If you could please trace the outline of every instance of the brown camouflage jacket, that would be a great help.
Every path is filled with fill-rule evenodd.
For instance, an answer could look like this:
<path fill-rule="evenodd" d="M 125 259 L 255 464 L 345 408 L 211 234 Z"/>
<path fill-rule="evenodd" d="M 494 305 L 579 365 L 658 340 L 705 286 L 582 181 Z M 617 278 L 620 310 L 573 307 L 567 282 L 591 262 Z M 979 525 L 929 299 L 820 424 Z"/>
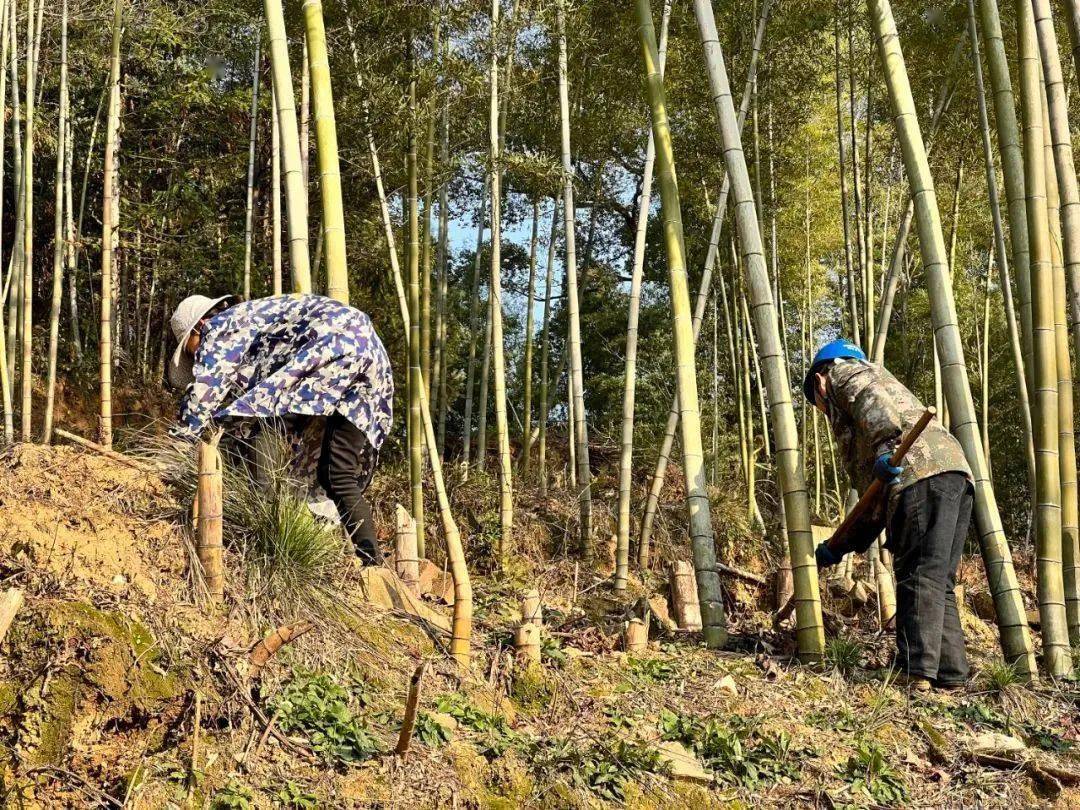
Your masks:
<path fill-rule="evenodd" d="M 860 493 L 865 492 L 873 479 L 873 466 L 878 456 L 892 451 L 902 436 L 924 412 L 925 406 L 887 370 L 868 361 L 839 360 L 827 369 L 827 413 L 840 455 L 852 486 Z M 970 480 L 972 476 L 960 444 L 936 418 L 926 428 L 907 454 L 901 465 L 904 469 L 899 481 L 888 489 L 888 495 L 853 533 L 850 543 L 853 550 L 864 551 L 885 527 L 892 515 L 902 491 L 918 481 L 946 472 L 961 472 Z"/>

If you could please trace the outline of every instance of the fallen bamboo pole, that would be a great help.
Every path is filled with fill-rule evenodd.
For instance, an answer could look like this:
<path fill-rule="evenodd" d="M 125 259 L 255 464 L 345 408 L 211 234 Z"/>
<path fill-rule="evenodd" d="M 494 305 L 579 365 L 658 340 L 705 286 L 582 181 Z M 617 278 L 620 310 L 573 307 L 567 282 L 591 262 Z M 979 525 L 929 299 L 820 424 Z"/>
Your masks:
<path fill-rule="evenodd" d="M 17 588 L 10 588 L 0 598 L 0 642 L 3 641 L 14 619 L 24 602 L 24 595 L 22 590 Z"/>
<path fill-rule="evenodd" d="M 141 461 L 105 447 L 97 443 L 59 428 L 55 428 L 53 434 L 110 459 L 135 469 L 152 474 L 160 473 L 162 468 L 152 463 Z"/>

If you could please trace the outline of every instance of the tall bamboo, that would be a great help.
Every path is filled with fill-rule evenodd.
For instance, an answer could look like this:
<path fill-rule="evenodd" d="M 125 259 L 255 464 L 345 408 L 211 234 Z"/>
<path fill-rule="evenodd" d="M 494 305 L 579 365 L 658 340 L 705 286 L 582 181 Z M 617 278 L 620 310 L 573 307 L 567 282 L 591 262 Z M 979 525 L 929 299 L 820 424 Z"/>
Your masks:
<path fill-rule="evenodd" d="M 628 578 L 629 554 L 630 513 L 632 489 L 632 464 L 637 368 L 638 327 L 648 224 L 651 208 L 654 165 L 655 161 L 655 141 L 650 128 L 647 140 L 638 208 L 632 264 L 625 358 L 622 423 L 619 466 L 619 492 L 615 558 L 614 588 L 617 593 L 625 590 Z M 668 32 L 673 0 L 665 0 L 662 11 L 658 58 L 658 67 L 662 78 L 666 61 Z"/>
<path fill-rule="evenodd" d="M 499 130 L 498 57 L 499 14 L 500 0 L 492 0 L 491 13 L 491 42 L 489 128 L 489 149 L 491 196 L 491 241 L 490 288 L 492 335 L 493 382 L 499 462 L 500 508 L 500 534 L 498 553 L 501 560 L 505 561 L 510 544 L 513 520 L 512 472 L 505 374 L 505 349 L 501 277 L 501 177 L 502 173 Z"/>
<path fill-rule="evenodd" d="M 67 51 L 68 39 L 68 0 L 62 0 L 58 126 L 56 154 L 57 163 L 54 196 L 53 278 L 49 336 L 47 390 L 42 442 L 46 444 L 51 442 L 52 435 L 56 382 L 60 311 L 63 297 L 63 277 L 65 248 L 64 231 L 64 207 L 65 163 L 67 151 L 69 104 Z"/>
<path fill-rule="evenodd" d="M 321 219 L 324 247 L 328 296 L 345 304 L 349 304 L 349 289 L 344 216 L 335 113 L 328 52 L 321 0 L 304 0 L 303 6 L 312 95 L 322 207 Z"/>
<path fill-rule="evenodd" d="M 280 150 L 285 186 L 292 292 L 311 293 L 310 261 L 309 256 L 307 194 L 303 162 L 302 164 L 293 83 L 289 61 L 287 36 L 281 0 L 264 0 L 276 112 L 279 128 Z"/>
<path fill-rule="evenodd" d="M 994 233 L 994 248 L 1013 361 L 1016 371 L 1017 399 L 1020 409 L 1029 490 L 1033 497 L 1036 490 L 1035 459 L 1031 410 L 1024 370 L 1025 364 L 1020 332 L 1014 306 L 1009 273 L 1009 258 L 1004 234 L 982 72 L 974 0 L 968 0 L 968 26 L 977 94 L 979 116 L 990 208 Z"/>
<path fill-rule="evenodd" d="M 435 185 L 434 181 L 435 127 L 435 112 L 436 94 L 432 92 L 425 106 L 426 130 L 424 173 L 424 189 L 421 219 L 421 318 L 420 328 L 421 364 L 424 379 L 428 385 L 432 385 L 431 366 L 433 337 L 432 332 L 432 259 L 431 216 Z M 441 52 L 441 15 L 437 6 L 433 2 L 429 7 L 434 17 L 432 47 L 433 55 L 438 56 Z M 433 392 L 429 387 L 429 400 Z"/>
<path fill-rule="evenodd" d="M 1069 120 L 1069 106 L 1049 0 L 1032 0 L 1044 78 L 1049 124 L 1048 138 L 1052 143 L 1053 160 L 1060 194 L 1060 222 L 1062 234 L 1064 268 L 1068 285 L 1067 292 L 1069 323 L 1076 345 L 1080 350 L 1080 192 L 1078 188 Z"/>
<path fill-rule="evenodd" d="M 820 658 L 824 648 L 824 634 L 811 530 L 808 497 L 801 467 L 798 435 L 771 287 L 761 243 L 759 225 L 754 212 L 753 200 L 724 60 L 709 0 L 694 0 L 695 12 L 704 49 L 728 175 L 731 179 L 737 225 L 746 272 L 765 381 L 769 394 L 772 426 L 776 444 L 775 460 L 780 488 L 784 499 L 795 593 L 799 656 L 807 660 Z"/>
<path fill-rule="evenodd" d="M 7 332 L 4 322 L 4 307 L 0 300 L 0 396 L 3 406 L 4 438 L 8 444 L 14 441 L 14 419 L 12 397 L 12 382 L 10 376 L 10 367 L 8 363 Z M 14 9 L 16 0 L 3 0 L 0 18 L 0 90 L 0 109 L 6 108 L 6 83 L 7 73 L 4 67 L 8 60 L 10 41 L 7 35 L 10 17 L 15 13 Z M 0 156 L 4 152 L 3 147 L 5 136 L 5 127 L 0 120 Z M 0 159 L 0 192 L 3 189 L 4 162 Z M 0 218 L 3 210 L 3 194 L 0 193 Z"/>
<path fill-rule="evenodd" d="M 839 8 L 838 4 L 834 28 L 835 96 L 839 178 L 840 182 L 841 211 L 844 242 L 844 252 L 847 293 L 852 340 L 857 344 L 861 344 L 860 323 L 858 311 L 853 251 L 850 233 L 850 219 L 848 205 L 846 158 L 846 147 L 842 108 L 842 82 L 840 68 L 840 49 Z"/>
<path fill-rule="evenodd" d="M 437 443 L 440 454 L 444 452 L 448 406 L 448 356 L 447 352 L 448 314 L 447 310 L 449 239 L 448 182 L 445 178 L 439 188 L 439 246 L 437 258 L 438 282 L 436 297 L 435 337 L 436 349 L 432 386 L 437 396 Z M 441 163 L 443 172 L 447 172 L 450 165 L 449 148 L 449 94 L 445 94 L 442 109 Z M 448 53 L 448 44 L 444 49 L 444 55 Z"/>
<path fill-rule="evenodd" d="M 914 200 L 920 247 L 930 295 L 931 316 L 945 375 L 946 393 L 954 420 L 954 431 L 963 447 L 975 480 L 975 515 L 985 567 L 994 599 L 1005 657 L 1027 677 L 1035 677 L 1034 659 L 1022 599 L 987 472 L 965 365 L 951 285 L 947 270 L 947 257 L 934 188 L 897 31 L 888 0 L 870 0 L 870 12 L 910 189 Z"/>
<path fill-rule="evenodd" d="M 1077 480 L 1073 401 L 1073 374 L 1069 351 L 1065 257 L 1062 225 L 1068 223 L 1062 202 L 1059 180 L 1063 173 L 1055 164 L 1056 145 L 1052 136 L 1049 72 L 1046 72 L 1047 91 L 1043 96 L 1043 114 L 1044 156 L 1051 263 L 1053 275 L 1053 303 L 1057 390 L 1058 455 L 1060 483 L 1061 525 L 1061 556 L 1064 604 L 1066 608 L 1066 625 L 1071 645 L 1080 634 L 1080 597 L 1076 592 L 1076 563 L 1078 555 L 1078 517 Z M 1071 149 L 1065 171 L 1072 172 Z M 1034 2 L 1035 14 L 1039 15 L 1039 5 Z M 1036 15 L 1036 26 L 1041 24 Z"/>
<path fill-rule="evenodd" d="M 571 148 L 566 25 L 566 0 L 557 0 L 559 93 L 562 153 L 565 256 L 564 267 L 567 290 L 567 314 L 569 323 L 570 377 L 574 408 L 573 441 L 575 445 L 577 482 L 580 511 L 580 542 L 582 553 L 589 559 L 594 552 L 591 524 L 592 511 L 591 498 L 591 477 L 586 413 L 585 407 L 575 235 L 574 173 Z"/>
<path fill-rule="evenodd" d="M 472 273 L 468 332 L 469 336 L 469 355 L 467 365 L 462 441 L 463 449 L 461 467 L 463 480 L 467 480 L 470 468 L 470 454 L 472 442 L 472 420 L 474 405 L 473 393 L 475 386 L 478 329 L 479 325 L 481 265 L 481 253 L 486 214 L 487 182 L 485 177 L 484 185 L 481 194 L 477 216 L 477 230 Z"/>
<path fill-rule="evenodd" d="M 538 445 L 539 491 L 541 497 L 547 497 L 548 481 L 548 472 L 546 455 L 547 443 L 546 439 L 549 414 L 549 358 L 550 348 L 549 331 L 555 250 L 559 220 L 558 199 L 552 197 L 552 220 L 548 245 L 544 302 L 541 331 L 540 391 L 538 415 L 539 427 Z"/>
<path fill-rule="evenodd" d="M 251 273 L 253 244 L 255 159 L 258 128 L 258 102 L 261 66 L 261 37 L 257 36 L 255 41 L 252 80 L 252 99 L 249 132 L 249 143 L 248 166 L 245 212 L 245 246 L 243 288 L 243 296 L 246 301 L 251 298 Z"/>
<path fill-rule="evenodd" d="M 727 635 L 719 577 L 716 571 L 716 558 L 709 502 L 706 486 L 694 351 L 694 339 L 679 193 L 662 76 L 659 70 L 659 57 L 649 0 L 636 0 L 637 21 L 646 70 L 646 86 L 650 107 L 662 208 L 664 241 L 667 254 L 672 311 L 677 384 L 681 414 L 683 458 L 686 481 L 690 536 L 701 608 L 704 640 L 708 646 L 719 647 L 726 643 Z"/>
<path fill-rule="evenodd" d="M 535 283 L 539 234 L 540 203 L 538 197 L 534 197 L 532 203 L 532 224 L 529 259 L 529 273 L 526 294 L 526 309 L 525 342 L 522 373 L 523 390 L 521 471 L 523 476 L 527 476 L 529 472 L 532 442 L 532 388 L 534 341 L 534 313 Z"/>
<path fill-rule="evenodd" d="M 281 208 L 282 188 L 281 131 L 277 110 L 276 90 L 271 83 L 271 190 L 270 197 L 272 226 L 271 231 L 271 288 L 274 295 L 281 295 L 283 291 L 282 254 L 282 212 Z"/>
<path fill-rule="evenodd" d="M 664 437 L 650 484 L 639 533 L 638 563 L 641 568 L 646 569 L 649 563 L 651 534 L 679 421 L 679 406 L 677 392 L 670 407 Z M 719 243 L 727 210 L 727 200 L 731 189 L 730 179 L 725 175 L 713 219 L 707 252 L 696 299 L 693 322 L 695 335 L 699 335 L 706 305 L 714 267 L 719 253 Z M 741 134 L 749 111 L 753 87 L 757 72 L 761 50 L 772 2 L 767 1 L 762 3 L 738 116 L 739 130 Z"/>
<path fill-rule="evenodd" d="M 35 85 L 37 69 L 36 64 L 34 9 L 34 0 L 27 0 L 27 57 L 25 61 L 25 142 L 23 160 L 23 191 L 22 198 L 24 209 L 23 248 L 21 281 L 22 285 L 21 308 L 22 339 L 21 416 L 21 435 L 24 442 L 31 441 L 32 425 L 32 401 L 33 379 L 32 359 L 33 311 L 34 286 L 33 282 L 34 138 L 36 119 L 36 104 Z M 36 23 L 41 24 L 40 13 Z"/>
<path fill-rule="evenodd" d="M 8 279 L 7 363 L 13 387 L 17 372 L 17 341 L 20 323 L 21 276 L 23 243 L 22 233 L 26 209 L 22 201 L 23 178 L 22 157 L 23 152 L 22 129 L 22 107 L 20 91 L 18 65 L 20 48 L 17 37 L 18 12 L 18 0 L 12 0 L 12 10 L 8 17 L 9 25 L 6 35 L 8 39 L 11 58 L 9 63 L 12 94 L 12 121 L 13 179 L 15 207 L 14 246 L 9 260 Z"/>
<path fill-rule="evenodd" d="M 409 75 L 406 167 L 407 171 L 408 289 L 410 322 L 408 346 L 409 358 L 408 390 L 409 402 L 407 429 L 411 499 L 411 514 L 416 522 L 419 556 L 423 558 L 426 552 L 426 542 L 423 483 L 423 426 L 421 420 L 420 390 L 421 380 L 420 303 L 419 236 L 417 141 L 417 112 L 416 105 L 417 77 L 410 31 L 408 45 Z"/>
<path fill-rule="evenodd" d="M 113 193 L 115 150 L 121 109 L 120 90 L 120 49 L 122 25 L 122 11 L 121 0 L 114 0 L 112 30 L 111 58 L 109 80 L 110 93 L 106 131 L 102 201 L 101 296 L 99 351 L 100 400 L 99 436 L 101 444 L 109 449 L 112 445 L 112 296 L 113 259 L 112 236 L 114 226 L 114 197 Z"/>
<path fill-rule="evenodd" d="M 1030 280 L 1030 255 L 1025 187 L 1024 162 L 1016 113 L 1016 107 L 998 8 L 997 0 L 980 0 L 980 10 L 983 38 L 986 46 L 988 72 L 990 77 L 999 152 L 1001 156 L 1003 180 L 1006 197 L 1013 272 L 1016 280 L 1023 352 L 1025 358 L 1033 358 Z M 1025 381 L 1030 402 L 1034 395 L 1032 383 L 1032 366 L 1029 362 L 1025 367 Z"/>

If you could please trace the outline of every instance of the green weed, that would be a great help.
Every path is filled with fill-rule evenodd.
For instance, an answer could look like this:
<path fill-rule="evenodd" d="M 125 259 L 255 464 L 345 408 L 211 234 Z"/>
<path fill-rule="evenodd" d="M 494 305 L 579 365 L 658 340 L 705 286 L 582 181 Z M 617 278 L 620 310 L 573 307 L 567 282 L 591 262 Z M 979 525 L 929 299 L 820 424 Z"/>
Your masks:
<path fill-rule="evenodd" d="M 884 750 L 875 743 L 862 741 L 858 743 L 855 751 L 843 766 L 838 766 L 838 774 L 851 785 L 852 793 L 861 795 L 876 804 L 890 806 L 897 806 L 906 804 L 908 796 L 906 786 L 901 776 L 889 764 Z"/>
<path fill-rule="evenodd" d="M 677 673 L 676 668 L 670 663 L 658 658 L 637 658 L 627 657 L 626 662 L 627 672 L 631 678 L 646 682 L 665 682 L 674 678 Z"/>
<path fill-rule="evenodd" d="M 864 646 L 857 640 L 849 637 L 839 636 L 828 640 L 825 651 L 825 658 L 828 664 L 843 675 L 848 676 L 862 665 L 864 658 Z"/>
<path fill-rule="evenodd" d="M 589 790 L 601 799 L 620 803 L 626 801 L 626 785 L 645 774 L 661 774 L 667 772 L 668 766 L 656 750 L 645 744 L 620 741 L 609 747 L 596 744 L 583 748 L 569 739 L 551 739 L 537 746 L 532 757 L 534 770 L 564 773 L 575 787 Z"/>
<path fill-rule="evenodd" d="M 461 724 L 477 734 L 479 752 L 489 759 L 497 758 L 515 745 L 521 742 L 520 736 L 511 729 L 503 716 L 484 712 L 470 705 L 459 694 L 445 695 L 437 703 L 438 711 L 448 714 Z"/>
<path fill-rule="evenodd" d="M 414 735 L 425 745 L 431 748 L 438 747 L 450 741 L 450 732 L 433 718 L 429 712 L 420 712 L 417 717 Z"/>
<path fill-rule="evenodd" d="M 365 725 L 354 713 L 350 705 L 351 694 L 329 674 L 302 674 L 290 682 L 272 704 L 278 713 L 280 727 L 285 731 L 296 731 L 307 737 L 313 751 L 329 763 L 352 763 L 367 760 L 381 751 L 379 743 L 369 732 Z"/>
<path fill-rule="evenodd" d="M 996 659 L 987 663 L 980 673 L 979 678 L 979 684 L 985 690 L 996 694 L 1000 694 L 1021 683 L 1022 679 L 1015 666 L 1000 659 Z"/>
<path fill-rule="evenodd" d="M 276 803 L 291 810 L 318 810 L 320 803 L 318 798 L 313 794 L 305 791 L 293 782 L 289 780 L 276 794 Z"/>
<path fill-rule="evenodd" d="M 248 788 L 234 780 L 230 780 L 228 784 L 216 792 L 210 804 L 211 810 L 250 810 L 255 807 L 253 794 Z"/>
<path fill-rule="evenodd" d="M 703 721 L 690 716 L 676 714 L 666 710 L 661 713 L 660 730 L 663 739 L 677 741 L 692 748 L 708 768 L 716 772 L 717 779 L 752 790 L 763 784 L 795 781 L 799 774 L 798 759 L 813 752 L 809 749 L 793 749 L 791 738 L 784 732 L 762 732 L 758 723 L 736 716 L 723 722 L 715 718 L 709 718 Z"/>

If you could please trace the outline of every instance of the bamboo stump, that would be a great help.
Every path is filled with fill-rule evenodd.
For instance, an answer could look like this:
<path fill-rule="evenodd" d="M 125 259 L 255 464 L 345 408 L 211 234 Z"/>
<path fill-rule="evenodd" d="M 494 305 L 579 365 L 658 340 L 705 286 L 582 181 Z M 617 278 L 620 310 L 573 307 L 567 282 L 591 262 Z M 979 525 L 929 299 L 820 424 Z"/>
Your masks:
<path fill-rule="evenodd" d="M 688 631 L 700 631 L 702 627 L 702 619 L 697 589 L 697 583 L 694 568 L 690 562 L 685 560 L 677 560 L 672 563 L 669 572 L 669 582 L 672 606 L 676 621 L 680 629 Z"/>
<path fill-rule="evenodd" d="M 200 443 L 198 453 L 198 484 L 196 502 L 196 550 L 205 583 L 212 599 L 219 602 L 224 596 L 223 538 L 222 513 L 222 464 L 218 446 L 221 435 L 219 431 L 208 441 Z"/>
<path fill-rule="evenodd" d="M 647 649 L 648 639 L 648 626 L 640 618 L 636 618 L 629 620 L 624 631 L 623 645 L 626 653 L 639 653 L 643 652 Z"/>
<path fill-rule="evenodd" d="M 396 528 L 395 532 L 396 550 L 396 572 L 398 576 L 414 596 L 420 596 L 420 582 L 417 525 L 416 521 L 400 503 L 396 508 Z"/>
<path fill-rule="evenodd" d="M 534 624 L 539 628 L 543 623 L 542 607 L 539 592 L 535 589 L 531 589 L 525 596 L 522 603 L 522 622 Z"/>
<path fill-rule="evenodd" d="M 514 644 L 518 660 L 527 666 L 540 663 L 541 659 L 540 626 L 530 622 L 525 622 L 519 626 L 515 634 Z"/>

